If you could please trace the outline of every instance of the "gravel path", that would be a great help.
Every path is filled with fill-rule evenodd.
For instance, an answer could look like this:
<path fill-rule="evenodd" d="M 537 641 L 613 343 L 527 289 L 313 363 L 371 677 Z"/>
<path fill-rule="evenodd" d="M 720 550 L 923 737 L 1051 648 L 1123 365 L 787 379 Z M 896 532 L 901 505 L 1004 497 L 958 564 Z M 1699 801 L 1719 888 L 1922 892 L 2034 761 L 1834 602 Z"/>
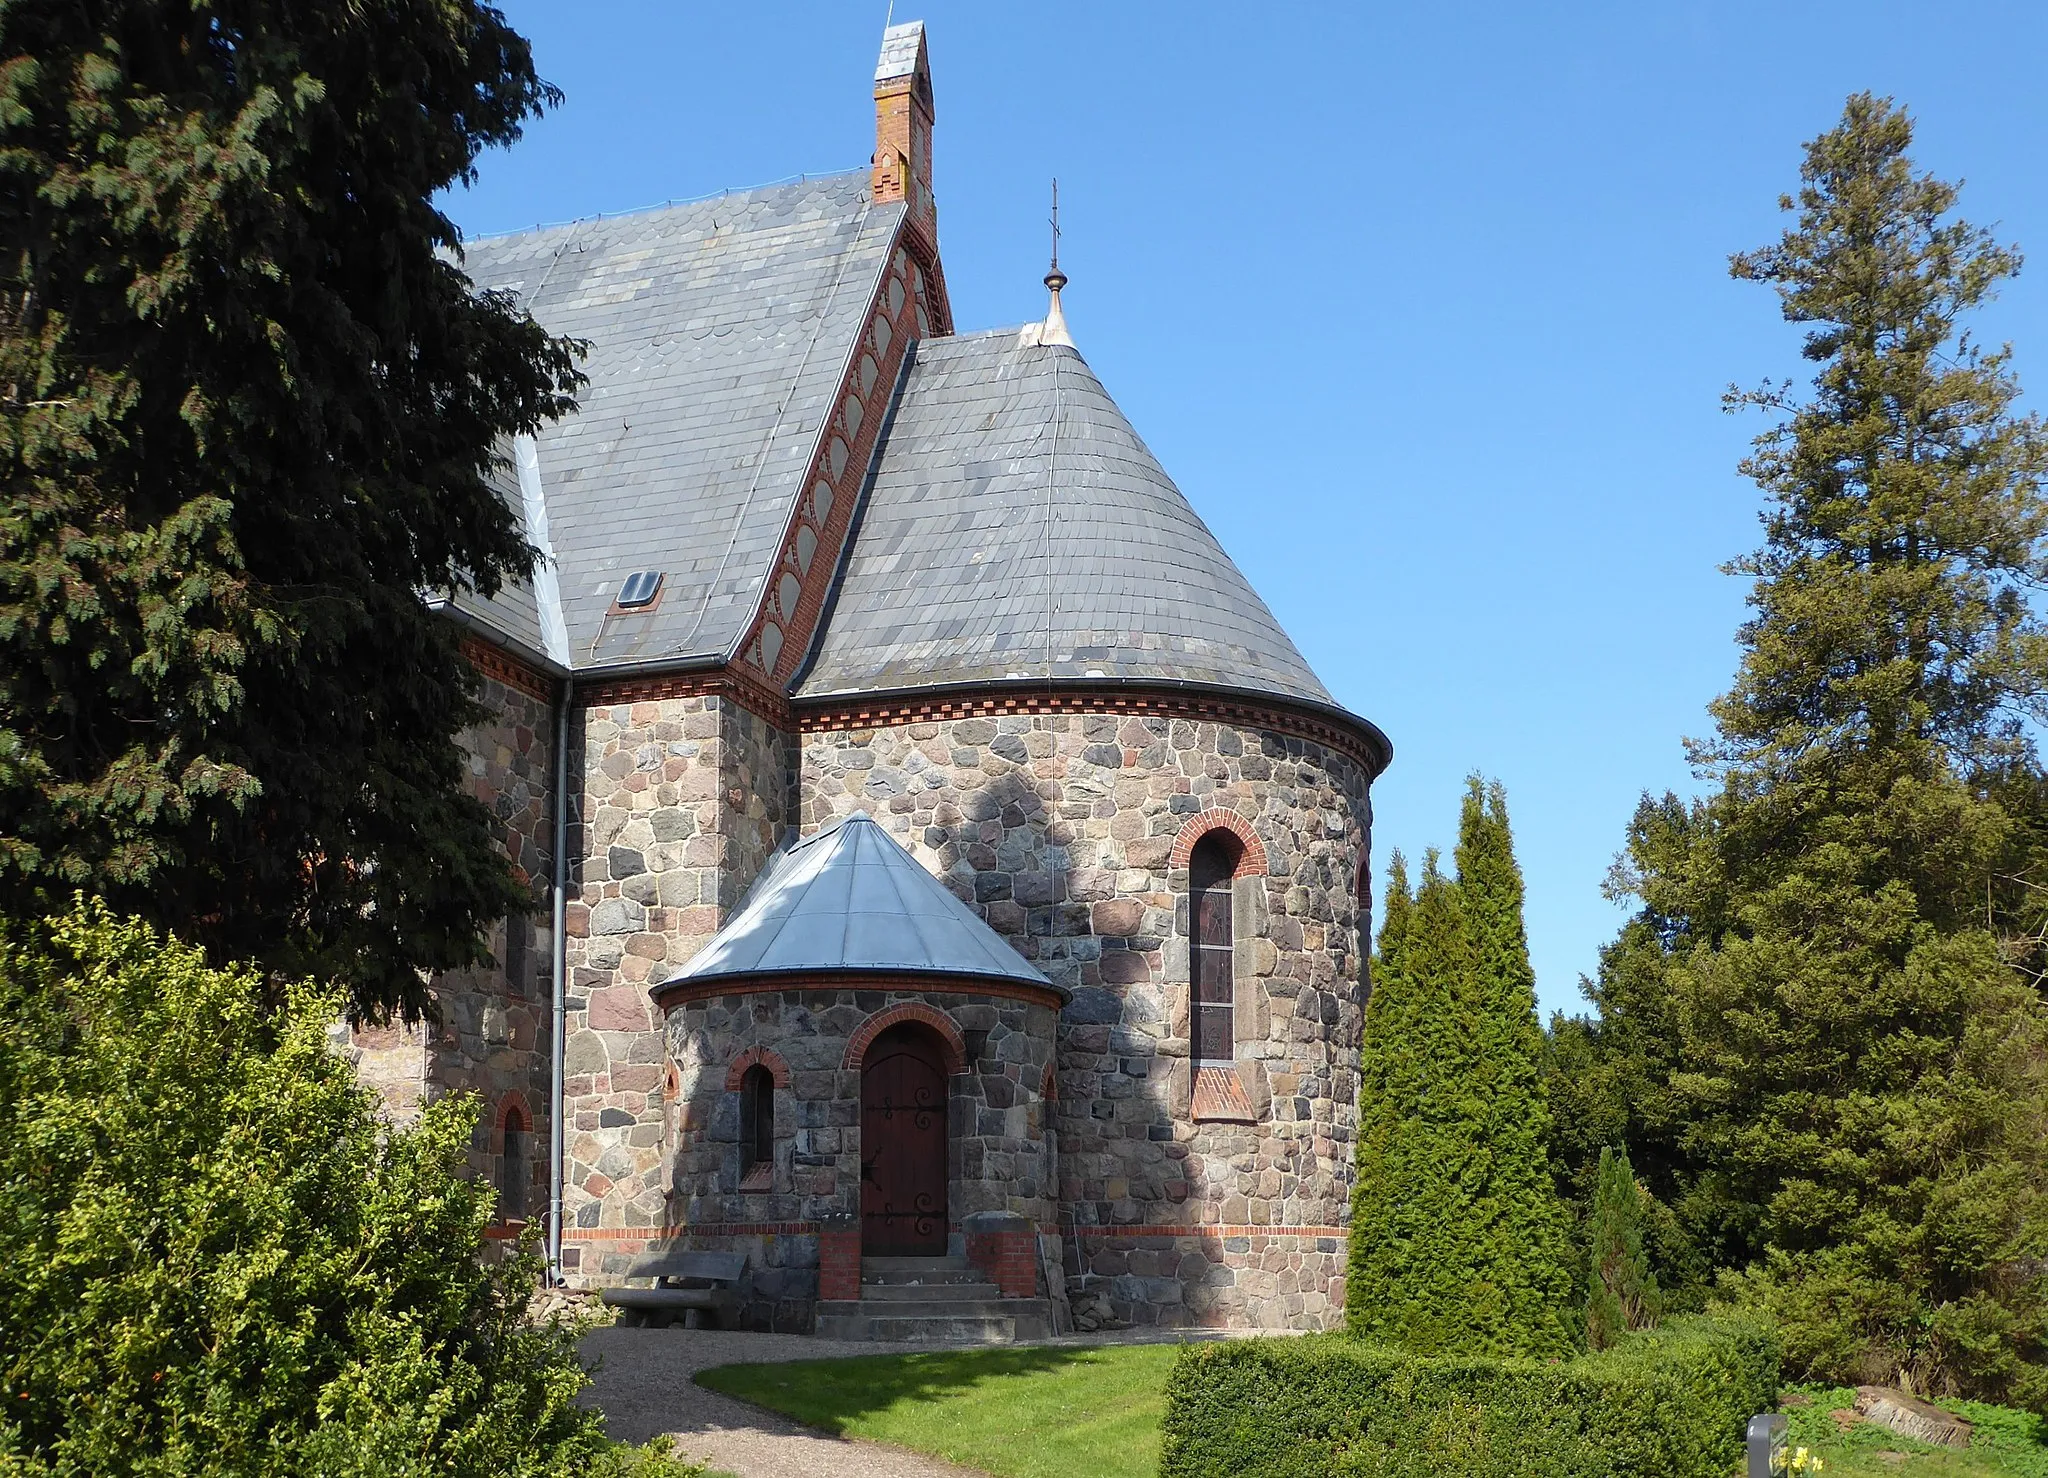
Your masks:
<path fill-rule="evenodd" d="M 786 1418 L 698 1387 L 691 1378 L 699 1370 L 726 1364 L 793 1361 L 898 1352 L 935 1347 L 845 1342 L 802 1336 L 701 1330 L 610 1328 L 593 1331 L 580 1345 L 585 1356 L 603 1361 L 586 1399 L 602 1409 L 613 1438 L 638 1443 L 663 1433 L 676 1435 L 678 1449 L 689 1458 L 743 1478 L 978 1478 L 978 1472 L 892 1447 L 826 1436 Z"/>

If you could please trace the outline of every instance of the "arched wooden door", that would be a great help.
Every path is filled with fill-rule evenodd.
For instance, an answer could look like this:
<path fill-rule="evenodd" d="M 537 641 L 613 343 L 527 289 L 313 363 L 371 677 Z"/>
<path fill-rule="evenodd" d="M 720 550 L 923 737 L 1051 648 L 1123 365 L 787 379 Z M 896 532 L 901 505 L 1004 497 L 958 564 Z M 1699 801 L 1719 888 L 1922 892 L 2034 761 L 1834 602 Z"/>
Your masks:
<path fill-rule="evenodd" d="M 862 1075 L 861 1160 L 862 1252 L 874 1256 L 944 1255 L 947 1239 L 947 1082 L 940 1046 L 928 1029 L 904 1023 L 878 1035 L 864 1057 Z"/>

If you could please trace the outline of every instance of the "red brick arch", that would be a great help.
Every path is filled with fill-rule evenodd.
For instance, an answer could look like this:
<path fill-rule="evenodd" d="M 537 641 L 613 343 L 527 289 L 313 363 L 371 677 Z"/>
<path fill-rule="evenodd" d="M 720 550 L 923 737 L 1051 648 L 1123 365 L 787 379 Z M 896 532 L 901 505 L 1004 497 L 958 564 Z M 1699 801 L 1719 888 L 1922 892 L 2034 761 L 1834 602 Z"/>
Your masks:
<path fill-rule="evenodd" d="M 755 1065 L 764 1066 L 769 1072 L 774 1085 L 777 1089 L 788 1089 L 790 1081 L 790 1072 L 784 1059 L 771 1049 L 755 1045 L 735 1058 L 728 1070 L 725 1080 L 726 1091 L 737 1091 L 741 1086 L 745 1073 Z"/>
<path fill-rule="evenodd" d="M 510 1120 L 516 1113 L 524 1133 L 531 1135 L 537 1132 L 537 1120 L 525 1096 L 517 1089 L 505 1093 L 498 1102 L 491 1116 L 490 1154 L 504 1153 L 504 1136 Z"/>
<path fill-rule="evenodd" d="M 917 1022 L 930 1028 L 938 1035 L 943 1045 L 946 1073 L 950 1076 L 964 1072 L 966 1064 L 966 1049 L 964 1039 L 955 1023 L 943 1011 L 922 1002 L 904 1002 L 886 1008 L 872 1015 L 858 1027 L 848 1042 L 843 1061 L 843 1068 L 856 1071 L 861 1068 L 867 1049 L 880 1034 L 893 1026 L 906 1022 Z"/>
<path fill-rule="evenodd" d="M 492 1127 L 501 1134 L 513 1112 L 517 1112 L 526 1130 L 531 1133 L 535 1124 L 535 1117 L 523 1093 L 517 1090 L 511 1090 L 504 1094 L 496 1107 Z"/>
<path fill-rule="evenodd" d="M 1243 844 L 1233 877 L 1265 876 L 1269 870 L 1265 849 L 1248 821 L 1235 811 L 1223 808 L 1213 808 L 1189 817 L 1177 832 L 1168 865 L 1173 869 L 1187 869 L 1193 849 L 1203 836 L 1214 830 L 1227 830 Z"/>

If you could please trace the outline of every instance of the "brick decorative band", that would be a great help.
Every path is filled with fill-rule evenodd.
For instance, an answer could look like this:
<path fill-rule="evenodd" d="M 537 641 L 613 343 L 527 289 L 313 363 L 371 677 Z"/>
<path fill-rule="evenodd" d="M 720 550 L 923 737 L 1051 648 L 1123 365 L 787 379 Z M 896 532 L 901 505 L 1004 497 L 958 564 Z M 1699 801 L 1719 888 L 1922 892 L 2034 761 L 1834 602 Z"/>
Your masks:
<path fill-rule="evenodd" d="M 1222 722 L 1304 738 L 1349 756 L 1376 778 L 1392 760 L 1392 744 L 1368 721 L 1331 709 L 1235 692 L 1103 682 L 1090 684 L 1058 679 L 1025 689 L 1006 684 L 979 685 L 952 690 L 902 691 L 851 698 L 835 696 L 795 700 L 735 666 L 725 665 L 670 673 L 593 678 L 575 691 L 578 707 L 602 706 L 675 697 L 714 696 L 731 700 L 774 725 L 803 734 L 1009 714 L 1098 713 Z M 503 649 L 467 632 L 461 646 L 478 671 L 552 703 L 559 685 Z"/>
<path fill-rule="evenodd" d="M 1217 1223 L 1180 1226 L 1131 1226 L 1127 1227 L 1062 1225 L 1061 1234 L 1085 1241 L 1121 1239 L 1137 1241 L 1232 1238 L 1246 1237 L 1285 1240 L 1341 1238 L 1348 1239 L 1348 1228 L 1324 1226 L 1260 1226 Z"/>
<path fill-rule="evenodd" d="M 579 707 L 596 707 L 680 697 L 710 696 L 727 699 L 780 727 L 789 727 L 790 712 L 787 698 L 736 667 L 719 666 L 672 673 L 598 679 L 576 689 L 575 700 Z"/>
<path fill-rule="evenodd" d="M 506 651 L 471 633 L 465 633 L 459 642 L 462 655 L 479 674 L 503 683 L 543 702 L 552 704 L 558 695 L 558 682 Z"/>
<path fill-rule="evenodd" d="M 667 1010 L 692 1002 L 728 995 L 786 992 L 855 990 L 872 991 L 907 991 L 1016 1000 L 1060 1011 L 1066 999 L 1053 985 L 1040 986 L 976 976 L 908 976 L 900 974 L 838 971 L 803 975 L 771 974 L 674 981 L 650 988 L 650 995 L 658 1009 Z"/>
<path fill-rule="evenodd" d="M 820 1224 L 812 1221 L 729 1223 L 712 1223 L 675 1226 L 628 1228 L 589 1228 L 564 1231 L 564 1245 L 619 1241 L 664 1242 L 681 1238 L 715 1236 L 813 1235 L 820 1231 Z"/>
<path fill-rule="evenodd" d="M 907 723 L 1034 713 L 1100 713 L 1216 721 L 1271 730 L 1316 742 L 1353 758 L 1375 778 L 1392 760 L 1392 745 L 1373 724 L 1342 712 L 1227 691 L 1148 686 L 1142 683 L 1093 684 L 1055 678 L 1047 684 L 974 686 L 952 691 L 903 691 L 850 698 L 833 696 L 798 700 L 792 705 L 797 729 L 803 733 L 886 727 Z"/>

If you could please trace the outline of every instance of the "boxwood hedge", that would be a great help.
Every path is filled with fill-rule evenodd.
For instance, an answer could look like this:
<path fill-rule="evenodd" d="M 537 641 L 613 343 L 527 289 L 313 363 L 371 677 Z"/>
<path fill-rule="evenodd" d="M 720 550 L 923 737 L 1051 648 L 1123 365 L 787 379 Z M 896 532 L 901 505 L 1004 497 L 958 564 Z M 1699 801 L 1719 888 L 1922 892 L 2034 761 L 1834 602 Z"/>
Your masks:
<path fill-rule="evenodd" d="M 1663 1478 L 1722 1478 L 1738 1469 L 1747 1417 L 1775 1406 L 1779 1352 L 1766 1328 L 1740 1319 L 1678 1319 L 1601 1352 L 1563 1361 L 1415 1356 L 1338 1334 L 1189 1346 L 1175 1365 L 1168 1386 L 1160 1478 L 1510 1478 L 1603 1478 L 1653 1474 Z"/>

